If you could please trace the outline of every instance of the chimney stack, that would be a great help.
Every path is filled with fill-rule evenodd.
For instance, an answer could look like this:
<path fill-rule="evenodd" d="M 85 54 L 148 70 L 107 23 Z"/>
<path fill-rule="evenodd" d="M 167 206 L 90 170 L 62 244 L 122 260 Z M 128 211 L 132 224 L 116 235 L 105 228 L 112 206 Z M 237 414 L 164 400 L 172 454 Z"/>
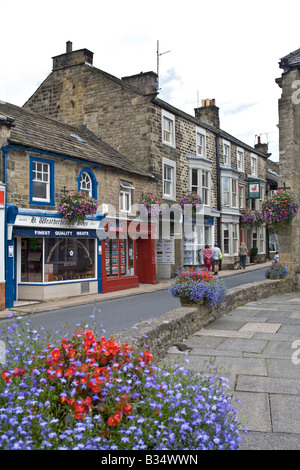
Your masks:
<path fill-rule="evenodd" d="M 220 127 L 219 113 L 219 109 L 215 104 L 215 99 L 204 99 L 206 100 L 202 100 L 202 106 L 198 108 L 195 108 L 195 117 L 201 121 L 213 126 L 213 127 L 218 128 Z"/>
<path fill-rule="evenodd" d="M 66 46 L 66 53 L 71 53 L 72 51 L 72 43 L 71 41 L 67 41 Z"/>
<path fill-rule="evenodd" d="M 265 156 L 270 157 L 271 155 L 268 150 L 268 143 L 261 143 L 261 139 L 260 136 L 257 136 L 257 144 L 254 145 L 254 148 L 261 153 L 267 155 Z"/>
<path fill-rule="evenodd" d="M 89 65 L 93 65 L 93 52 L 86 49 L 83 49 L 75 51 L 72 50 L 72 42 L 67 40 L 66 45 L 66 52 L 58 56 L 53 57 L 53 71 L 68 67 L 79 65 L 87 64 Z"/>

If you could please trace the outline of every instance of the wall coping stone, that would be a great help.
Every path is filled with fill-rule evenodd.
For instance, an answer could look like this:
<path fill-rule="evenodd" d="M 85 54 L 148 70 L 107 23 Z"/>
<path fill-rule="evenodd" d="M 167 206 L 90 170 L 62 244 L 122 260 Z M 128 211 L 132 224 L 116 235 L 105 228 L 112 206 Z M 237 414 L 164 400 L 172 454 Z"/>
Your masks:
<path fill-rule="evenodd" d="M 169 348 L 182 341 L 206 325 L 239 306 L 261 299 L 294 291 L 293 276 L 289 275 L 285 278 L 280 280 L 266 280 L 254 283 L 245 284 L 241 286 L 229 289 L 225 299 L 220 306 L 208 309 L 204 321 L 201 312 L 201 307 L 188 307 L 184 306 L 168 312 L 158 317 L 143 321 L 136 325 L 137 329 L 129 328 L 120 333 L 116 334 L 115 338 L 122 343 L 127 343 L 131 345 L 139 343 L 141 344 L 142 349 L 148 349 L 153 355 L 155 359 L 161 359 L 166 355 Z"/>

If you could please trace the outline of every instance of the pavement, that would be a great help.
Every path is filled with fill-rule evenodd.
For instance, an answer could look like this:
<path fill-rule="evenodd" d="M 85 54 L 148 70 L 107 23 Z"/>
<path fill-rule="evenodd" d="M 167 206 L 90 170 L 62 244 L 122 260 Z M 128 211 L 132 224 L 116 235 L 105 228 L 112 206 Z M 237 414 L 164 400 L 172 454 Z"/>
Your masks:
<path fill-rule="evenodd" d="M 238 411 L 239 421 L 248 428 L 248 434 L 242 433 L 241 450 L 300 450 L 300 444 L 300 292 L 293 292 L 248 303 L 229 312 L 186 339 L 184 343 L 190 349 L 189 353 L 180 352 L 176 346 L 171 347 L 163 361 L 182 365 L 191 370 L 202 372 L 205 365 L 211 363 L 219 375 L 227 378 L 229 387 L 227 392 L 232 398 L 232 404 Z"/>
<path fill-rule="evenodd" d="M 207 363 L 212 363 L 218 374 L 228 378 L 228 394 L 232 396 L 233 407 L 238 410 L 239 421 L 248 428 L 248 434 L 242 434 L 241 450 L 300 450 L 300 292 L 292 292 L 248 303 L 234 309 L 195 333 L 184 341 L 189 349 L 188 353 L 180 351 L 176 346 L 170 348 L 162 362 L 175 362 L 195 371 L 202 371 Z M 23 314 L 41 311 L 50 311 L 57 308 L 134 295 L 165 289 L 169 287 L 171 280 L 164 280 L 155 285 L 141 285 L 137 288 L 106 294 L 88 295 L 33 304 L 17 305 L 12 309 L 0 312 L 0 318 L 7 318 L 8 312 L 13 311 Z M 219 278 L 241 274 L 239 271 L 221 271 Z M 269 263 L 247 266 L 246 271 L 258 269 L 269 266 Z"/>

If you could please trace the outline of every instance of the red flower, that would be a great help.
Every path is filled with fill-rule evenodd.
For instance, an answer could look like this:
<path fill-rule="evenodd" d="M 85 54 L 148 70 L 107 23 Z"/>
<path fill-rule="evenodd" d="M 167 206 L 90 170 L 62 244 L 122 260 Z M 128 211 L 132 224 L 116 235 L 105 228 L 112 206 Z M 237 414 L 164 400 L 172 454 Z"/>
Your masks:
<path fill-rule="evenodd" d="M 120 422 L 122 419 L 122 415 L 121 411 L 117 410 L 114 415 L 113 415 L 109 417 L 107 422 L 109 426 L 117 426 Z"/>

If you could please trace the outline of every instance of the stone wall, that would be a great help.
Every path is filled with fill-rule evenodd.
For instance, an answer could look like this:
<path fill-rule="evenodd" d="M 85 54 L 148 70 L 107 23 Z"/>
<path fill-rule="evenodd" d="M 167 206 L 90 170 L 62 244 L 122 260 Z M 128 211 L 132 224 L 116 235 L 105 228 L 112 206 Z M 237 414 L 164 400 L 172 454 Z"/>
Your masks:
<path fill-rule="evenodd" d="M 279 187 L 283 187 L 283 183 L 292 192 L 297 200 L 300 200 L 300 109 L 299 90 L 300 70 L 296 68 L 282 74 L 282 78 L 277 80 L 277 82 L 281 88 L 281 96 L 279 102 Z M 296 217 L 292 224 L 291 228 L 287 231 L 280 232 L 278 236 L 279 248 L 279 260 L 288 266 L 289 272 L 298 273 L 300 269 L 300 218 Z"/>
<path fill-rule="evenodd" d="M 260 282 L 248 284 L 230 289 L 227 294 L 224 302 L 217 308 L 209 308 L 205 306 L 203 310 L 192 307 L 181 307 L 177 309 L 166 313 L 160 317 L 141 322 L 138 326 L 138 330 L 134 330 L 130 328 L 116 335 L 116 339 L 123 343 L 134 344 L 138 339 L 142 342 L 143 346 L 149 349 L 156 359 L 164 357 L 170 347 L 180 342 L 200 329 L 210 322 L 220 317 L 224 314 L 239 306 L 249 302 L 288 292 L 292 292 L 294 285 L 292 277 L 290 276 L 282 280 L 267 280 Z"/>
<path fill-rule="evenodd" d="M 92 170 L 98 183 L 97 190 L 97 196 L 99 204 L 109 204 L 114 206 L 118 215 L 119 209 L 120 180 L 124 180 L 130 182 L 134 187 L 132 204 L 138 204 L 142 198 L 143 194 L 155 191 L 156 183 L 152 179 L 125 172 L 124 171 L 91 165 L 86 162 L 71 162 L 68 160 L 52 157 L 48 155 L 44 158 L 55 161 L 55 206 L 48 208 L 52 210 L 57 210 L 62 200 L 65 191 L 78 191 L 78 185 L 77 179 L 81 170 L 86 167 Z M 35 154 L 13 148 L 8 154 L 7 161 L 7 200 L 8 204 L 16 205 L 22 208 L 31 208 L 40 209 L 45 206 L 29 204 L 29 157 Z"/>

